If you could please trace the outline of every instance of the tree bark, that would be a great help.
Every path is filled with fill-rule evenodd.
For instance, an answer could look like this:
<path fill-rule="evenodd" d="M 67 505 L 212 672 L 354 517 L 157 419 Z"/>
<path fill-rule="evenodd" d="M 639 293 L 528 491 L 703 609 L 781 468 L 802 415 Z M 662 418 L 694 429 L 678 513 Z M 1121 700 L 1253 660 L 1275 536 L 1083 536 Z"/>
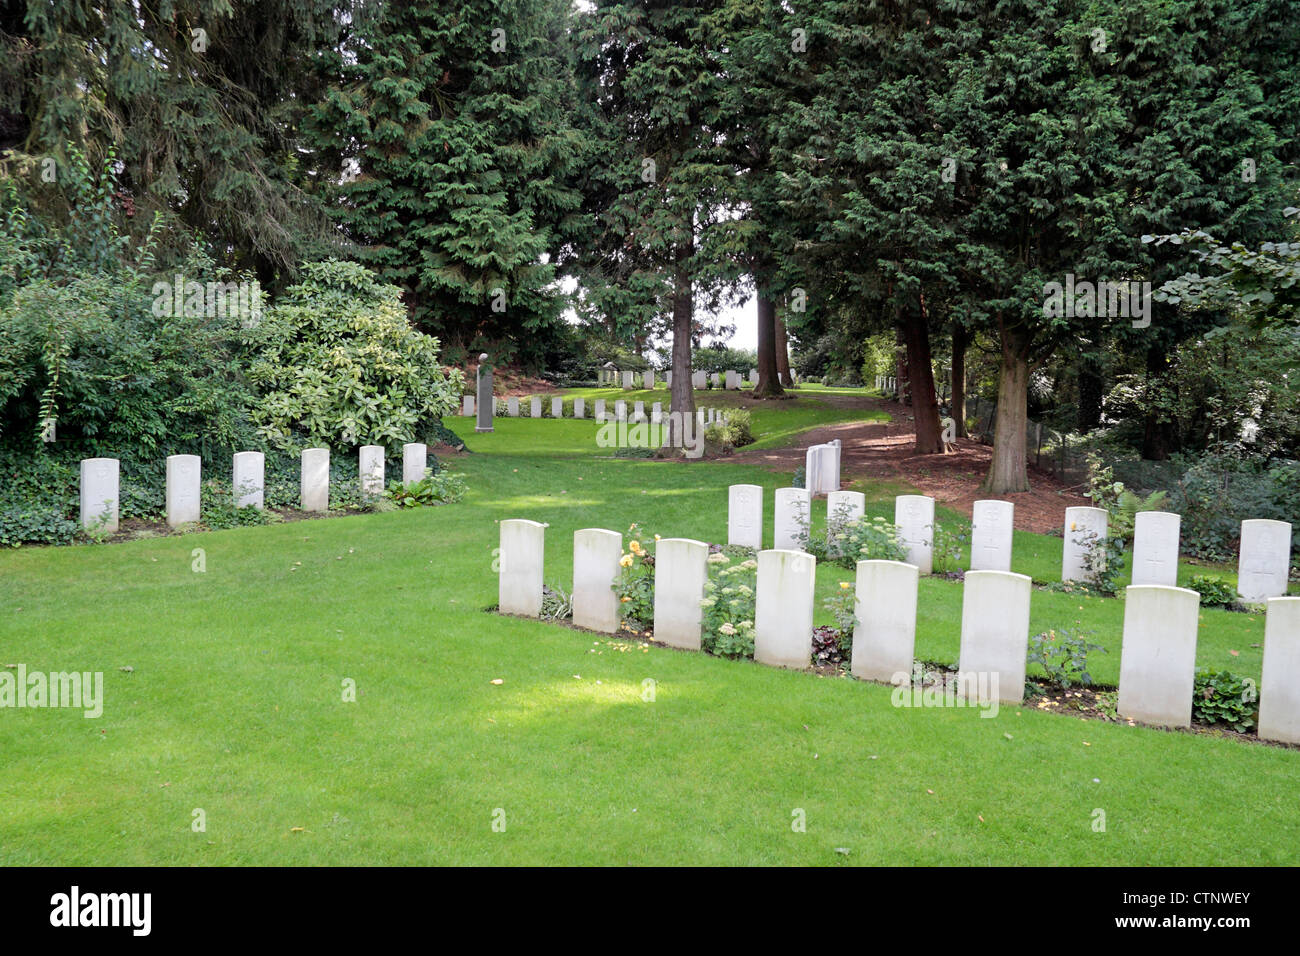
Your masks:
<path fill-rule="evenodd" d="M 997 413 L 991 466 L 980 490 L 988 494 L 1004 494 L 1029 490 L 1026 455 L 1027 404 L 1029 371 L 1026 340 L 1014 330 L 1002 326 L 1000 330 L 1001 359 Z"/>
<path fill-rule="evenodd" d="M 1149 400 L 1145 404 L 1142 458 L 1148 460 L 1166 461 L 1177 444 L 1171 421 L 1163 410 L 1163 403 Z M 1146 355 L 1146 384 L 1148 391 L 1162 387 L 1168 368 L 1167 353 L 1163 347 L 1153 346 L 1148 348 Z"/>
<path fill-rule="evenodd" d="M 774 317 L 775 333 L 775 358 L 779 384 L 785 387 L 793 387 L 790 369 L 787 332 L 784 321 L 778 314 Z"/>
<path fill-rule="evenodd" d="M 901 316 L 907 362 L 909 391 L 912 401 L 915 429 L 915 454 L 942 454 L 945 450 L 932 367 L 932 358 L 926 317 L 922 311 L 909 309 Z"/>
<path fill-rule="evenodd" d="M 968 437 L 966 425 L 965 362 L 966 351 L 969 343 L 969 333 L 965 327 L 954 320 L 952 336 L 951 389 L 950 411 L 954 422 L 956 437 L 964 438 Z"/>
<path fill-rule="evenodd" d="M 1079 401 L 1076 419 L 1076 427 L 1083 434 L 1100 426 L 1104 388 L 1099 364 L 1093 356 L 1083 356 L 1078 367 L 1078 379 Z"/>
<path fill-rule="evenodd" d="M 896 327 L 895 332 L 896 339 L 895 354 L 895 371 L 897 400 L 902 404 L 906 405 L 910 404 L 910 390 L 908 386 L 908 368 L 906 356 L 906 343 L 904 331 L 900 322 Z"/>
<path fill-rule="evenodd" d="M 689 239 L 679 247 L 674 275 L 672 364 L 673 377 L 670 393 L 669 437 L 671 445 L 677 449 L 689 448 L 696 427 L 692 380 L 693 289 L 691 277 L 686 265 L 692 254 L 693 239 Z"/>
<path fill-rule="evenodd" d="M 757 358 L 758 380 L 752 392 L 754 398 L 778 398 L 784 396 L 784 389 L 779 377 L 776 341 L 777 318 L 775 301 L 767 297 L 760 291 L 757 296 Z"/>

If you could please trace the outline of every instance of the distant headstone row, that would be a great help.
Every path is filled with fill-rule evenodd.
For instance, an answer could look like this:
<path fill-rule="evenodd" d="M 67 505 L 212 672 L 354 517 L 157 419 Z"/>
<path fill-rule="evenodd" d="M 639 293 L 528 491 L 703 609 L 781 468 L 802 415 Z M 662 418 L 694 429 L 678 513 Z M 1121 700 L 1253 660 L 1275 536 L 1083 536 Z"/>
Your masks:
<path fill-rule="evenodd" d="M 585 398 L 575 398 L 569 403 L 557 395 L 546 401 L 536 396 L 527 399 L 528 405 L 522 405 L 520 398 L 511 396 L 502 401 L 497 399 L 500 411 L 507 417 L 554 418 L 586 419 L 587 405 Z M 615 421 L 646 422 L 659 425 L 667 419 L 662 402 L 651 403 L 648 415 L 644 401 L 633 401 L 630 410 L 627 401 L 614 401 L 612 415 L 606 400 L 597 398 L 592 404 L 592 419 L 597 422 Z M 697 424 L 704 425 L 727 421 L 726 413 L 714 408 L 701 408 L 696 410 Z M 463 400 L 462 416 L 473 417 L 476 413 L 475 397 L 466 395 Z"/>
<path fill-rule="evenodd" d="M 656 377 L 653 370 L 638 372 L 607 367 L 598 370 L 598 383 L 607 386 L 618 386 L 629 391 L 638 388 L 655 389 Z M 713 386 L 737 390 L 743 388 L 746 380 L 751 387 L 758 383 L 758 369 L 751 369 L 746 379 L 739 371 L 729 370 L 724 373 L 710 373 L 699 371 L 692 373 L 692 386 L 696 389 L 705 389 L 711 381 Z M 663 378 L 665 385 L 671 387 L 672 371 L 664 371 Z"/>
<path fill-rule="evenodd" d="M 110 458 L 82 459 L 80 470 L 80 521 L 84 528 L 116 533 L 120 525 L 120 461 Z M 165 509 L 167 525 L 174 528 L 201 521 L 201 458 L 194 455 L 174 455 L 167 458 L 165 472 Z M 300 454 L 300 508 L 306 512 L 328 511 L 330 450 L 326 448 L 308 448 Z M 265 461 L 263 452 L 247 451 L 234 454 L 232 465 L 232 500 L 235 507 L 264 509 Z M 359 490 L 363 495 L 376 496 L 383 493 L 385 485 L 385 450 L 383 446 L 367 445 L 358 450 Z M 427 466 L 427 446 L 421 442 L 403 445 L 403 483 L 410 484 L 423 479 Z"/>
<path fill-rule="evenodd" d="M 1163 585 L 1136 585 L 1127 589 L 1121 658 L 1118 711 L 1121 716 L 1158 726 L 1190 726 L 1200 596 L 1197 592 Z M 957 694 L 1015 704 L 1023 700 L 1029 634 L 1031 578 L 999 570 L 972 570 L 964 579 Z M 910 673 L 915 655 L 919 568 L 913 563 L 867 559 L 856 563 L 856 616 L 850 670 L 858 678 L 898 683 Z M 797 669 L 811 667 L 816 559 L 804 551 L 779 547 L 757 552 L 755 660 L 769 665 Z M 709 545 L 694 539 L 669 538 L 658 541 L 655 550 L 654 636 L 657 641 L 678 648 L 700 650 Z M 1275 597 L 1268 600 L 1258 729 L 1261 738 L 1300 743 L 1300 598 Z M 612 588 L 620 569 L 623 536 L 613 531 L 592 528 L 576 531 L 573 540 L 573 620 L 576 625 L 611 634 L 620 629 L 619 602 Z M 545 525 L 521 518 L 500 522 L 499 606 L 503 613 L 539 617 L 542 605 Z M 761 489 L 751 485 L 732 486 L 729 533 L 750 539 L 761 515 Z M 781 492 L 807 493 L 805 489 L 778 489 L 778 509 Z"/>
<path fill-rule="evenodd" d="M 877 375 L 875 378 L 875 386 L 878 391 L 893 393 L 897 391 L 896 377 Z"/>

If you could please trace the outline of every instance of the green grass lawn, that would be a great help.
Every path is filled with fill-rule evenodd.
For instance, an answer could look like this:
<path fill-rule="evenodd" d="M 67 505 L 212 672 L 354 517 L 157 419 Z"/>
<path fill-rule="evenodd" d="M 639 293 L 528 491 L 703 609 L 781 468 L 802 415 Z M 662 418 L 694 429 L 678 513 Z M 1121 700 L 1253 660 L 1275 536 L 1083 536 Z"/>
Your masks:
<path fill-rule="evenodd" d="M 473 453 L 454 461 L 472 489 L 460 505 L 90 546 L 0 552 L 0 664 L 25 663 L 30 671 L 103 671 L 106 701 L 99 720 L 66 710 L 0 710 L 0 864 L 1000 864 L 1294 864 L 1300 861 L 1300 752 L 1238 741 L 1086 721 L 1005 706 L 994 720 L 969 709 L 894 709 L 889 688 L 628 643 L 484 611 L 497 600 L 492 563 L 502 517 L 547 521 L 546 581 L 570 587 L 572 531 L 592 526 L 623 530 L 635 521 L 662 535 L 725 539 L 727 484 L 748 480 L 766 488 L 767 542 L 771 540 L 771 493 L 789 477 L 724 462 L 661 462 L 605 458 L 591 422 L 498 419 L 494 434 L 478 435 L 456 419 Z M 1079 623 L 1110 651 L 1094 660 L 1096 677 L 1112 684 L 1118 675 L 1122 600 L 1034 591 L 1032 629 Z M 1263 616 L 1204 611 L 1197 663 L 1259 676 Z M 931 578 L 921 583 L 917 656 L 956 662 L 962 586 Z M 1014 569 L 1048 581 L 1059 573 L 1061 538 L 1017 533 Z M 786 414 L 833 421 L 842 411 L 801 398 Z M 818 603 L 852 572 L 819 568 Z M 892 500 L 873 495 L 870 511 L 892 517 Z M 343 703 L 343 680 L 355 680 L 357 703 Z M 206 572 L 193 572 L 194 548 L 203 548 Z M 206 832 L 192 830 L 193 810 L 205 812 Z M 646 679 L 657 682 L 654 702 L 642 699 Z M 1106 831 L 1093 831 L 1096 810 L 1105 811 Z M 791 829 L 801 810 L 807 832 Z"/>

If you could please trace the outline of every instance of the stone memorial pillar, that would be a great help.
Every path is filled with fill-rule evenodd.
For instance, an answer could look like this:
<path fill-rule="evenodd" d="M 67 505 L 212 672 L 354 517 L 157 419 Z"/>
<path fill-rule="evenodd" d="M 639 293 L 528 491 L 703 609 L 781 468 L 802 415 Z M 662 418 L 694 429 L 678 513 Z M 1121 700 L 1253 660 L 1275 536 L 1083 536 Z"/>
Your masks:
<path fill-rule="evenodd" d="M 232 479 L 232 491 L 236 508 L 253 507 L 259 510 L 264 509 L 264 452 L 238 452 L 233 456 Z"/>
<path fill-rule="evenodd" d="M 200 521 L 200 492 L 201 458 L 196 455 L 171 455 L 166 460 L 166 477 L 165 500 L 167 525 L 173 528 Z"/>
<path fill-rule="evenodd" d="M 476 375 L 477 417 L 475 431 L 481 433 L 494 431 L 493 419 L 495 408 L 495 402 L 493 388 L 493 375 L 491 366 L 486 364 L 488 357 L 487 352 L 479 355 L 479 360 Z"/>
<path fill-rule="evenodd" d="M 773 549 L 759 552 L 757 562 L 755 625 L 755 660 L 766 665 L 795 669 L 810 669 L 813 639 L 813 611 L 816 561 L 812 556 L 802 551 Z"/>
<path fill-rule="evenodd" d="M 673 647 L 696 650 L 701 648 L 702 606 L 706 576 L 708 545 L 695 539 L 660 539 L 655 550 L 654 638 L 658 641 Z"/>
<path fill-rule="evenodd" d="M 574 532 L 573 587 L 572 622 L 576 626 L 607 633 L 617 633 L 620 623 L 620 599 L 611 586 L 620 573 L 622 536 L 615 532 L 602 529 L 583 529 Z"/>
<path fill-rule="evenodd" d="M 856 678 L 905 684 L 911 672 L 914 653 L 919 573 L 914 565 L 889 560 L 865 560 L 857 562 L 855 614 L 858 620 L 853 637 L 850 671 Z"/>

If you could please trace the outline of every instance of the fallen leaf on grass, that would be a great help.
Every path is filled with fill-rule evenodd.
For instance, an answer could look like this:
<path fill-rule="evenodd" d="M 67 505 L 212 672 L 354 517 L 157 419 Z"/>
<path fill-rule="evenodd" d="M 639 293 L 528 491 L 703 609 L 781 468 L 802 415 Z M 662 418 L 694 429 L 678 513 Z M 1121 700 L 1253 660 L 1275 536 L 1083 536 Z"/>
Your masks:
<path fill-rule="evenodd" d="M 490 681 L 491 684 L 496 685 L 501 685 L 504 683 L 503 679 L 497 678 L 499 679 L 494 679 Z"/>

